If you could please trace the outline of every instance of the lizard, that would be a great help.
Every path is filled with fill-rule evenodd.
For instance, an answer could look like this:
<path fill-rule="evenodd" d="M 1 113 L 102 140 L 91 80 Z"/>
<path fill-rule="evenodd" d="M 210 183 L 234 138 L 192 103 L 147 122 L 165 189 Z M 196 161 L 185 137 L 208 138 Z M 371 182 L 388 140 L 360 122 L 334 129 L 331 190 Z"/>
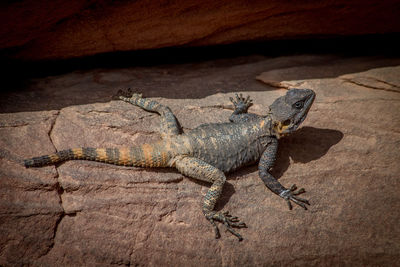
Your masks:
<path fill-rule="evenodd" d="M 222 223 L 228 231 L 237 237 L 239 241 L 243 240 L 242 236 L 232 228 L 248 227 L 236 217 L 227 212 L 215 211 L 214 208 L 221 195 L 226 178 L 225 174 L 244 166 L 258 162 L 259 177 L 270 190 L 288 202 L 289 209 L 292 209 L 292 202 L 306 209 L 309 201 L 298 196 L 306 191 L 302 188 L 298 190 L 295 184 L 288 188 L 284 187 L 270 172 L 275 160 L 278 147 L 278 139 L 297 130 L 306 117 L 315 98 L 315 92 L 309 89 L 289 89 L 286 94 L 276 99 L 269 108 L 268 115 L 262 116 L 247 112 L 253 103 L 249 96 L 245 99 L 241 93 L 229 98 L 234 106 L 234 110 L 230 117 L 229 122 L 203 124 L 187 132 L 183 132 L 178 121 L 170 108 L 138 93 L 119 91 L 119 99 L 139 107 L 147 111 L 158 113 L 161 118 L 161 140 L 153 143 L 149 143 L 123 148 L 99 148 L 83 147 L 64 150 L 51 154 L 23 160 L 25 167 L 38 167 L 57 163 L 69 160 L 86 160 L 95 161 L 118 165 L 140 167 L 170 167 L 175 168 L 182 174 L 211 184 L 204 198 L 202 209 L 204 216 L 211 224 L 214 230 L 215 238 L 221 237 L 216 222 Z"/>

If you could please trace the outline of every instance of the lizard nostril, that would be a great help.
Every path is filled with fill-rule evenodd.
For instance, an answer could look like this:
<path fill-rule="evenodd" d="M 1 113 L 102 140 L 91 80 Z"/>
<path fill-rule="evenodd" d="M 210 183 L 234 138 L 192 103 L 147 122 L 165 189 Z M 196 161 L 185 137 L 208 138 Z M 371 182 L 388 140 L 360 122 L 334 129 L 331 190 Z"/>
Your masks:
<path fill-rule="evenodd" d="M 289 119 L 285 120 L 282 124 L 283 126 L 287 126 L 290 125 L 291 121 L 292 120 Z"/>

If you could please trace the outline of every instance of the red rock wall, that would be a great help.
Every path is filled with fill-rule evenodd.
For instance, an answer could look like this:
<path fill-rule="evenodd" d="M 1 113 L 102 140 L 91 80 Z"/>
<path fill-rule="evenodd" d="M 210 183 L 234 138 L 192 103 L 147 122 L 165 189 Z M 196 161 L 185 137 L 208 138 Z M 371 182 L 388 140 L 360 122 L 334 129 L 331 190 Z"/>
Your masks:
<path fill-rule="evenodd" d="M 359 0 L 355 1 L 279 1 L 275 0 L 263 1 L 145 1 L 64 1 L 60 0 L 36 1 L 25 0 L 12 3 L 1 4 L 0 15 L 1 24 L 0 33 L 0 49 L 6 49 L 9 56 L 25 59 L 57 59 L 86 56 L 105 52 L 150 49 L 175 46 L 197 46 L 223 44 L 253 40 L 286 39 L 347 35 L 374 34 L 400 32 L 400 3 L 396 1 Z"/>

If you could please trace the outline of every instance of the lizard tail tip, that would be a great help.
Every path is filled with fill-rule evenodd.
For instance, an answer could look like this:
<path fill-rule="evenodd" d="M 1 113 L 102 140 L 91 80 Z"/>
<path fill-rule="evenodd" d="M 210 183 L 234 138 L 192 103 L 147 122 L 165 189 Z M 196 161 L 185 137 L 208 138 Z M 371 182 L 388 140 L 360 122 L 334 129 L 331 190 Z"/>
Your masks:
<path fill-rule="evenodd" d="M 42 166 L 44 165 L 39 162 L 34 159 L 36 158 L 30 158 L 32 159 L 27 159 L 23 160 L 23 164 L 25 168 L 37 167 Z"/>
<path fill-rule="evenodd" d="M 34 166 L 34 161 L 31 159 L 25 159 L 24 161 L 23 159 L 23 165 L 26 167 L 24 168 L 29 168 Z"/>

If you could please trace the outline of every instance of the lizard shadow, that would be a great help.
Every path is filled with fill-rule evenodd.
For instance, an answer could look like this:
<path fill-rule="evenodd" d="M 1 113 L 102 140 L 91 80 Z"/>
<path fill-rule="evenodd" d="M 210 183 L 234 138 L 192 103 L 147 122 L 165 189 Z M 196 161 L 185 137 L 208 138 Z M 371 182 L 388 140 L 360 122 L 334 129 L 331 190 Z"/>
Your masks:
<path fill-rule="evenodd" d="M 317 128 L 306 126 L 290 135 L 280 139 L 279 144 L 276 161 L 274 166 L 271 171 L 271 174 L 278 179 L 283 175 L 290 165 L 290 157 L 294 162 L 307 163 L 320 158 L 328 152 L 330 148 L 341 141 L 344 135 L 340 130 Z"/>
<path fill-rule="evenodd" d="M 279 140 L 279 145 L 277 154 L 277 158 L 271 172 L 274 177 L 278 179 L 283 175 L 290 165 L 290 158 L 295 162 L 307 163 L 311 161 L 316 160 L 324 156 L 329 150 L 333 146 L 341 141 L 344 135 L 340 130 L 317 128 L 306 126 L 288 136 L 284 137 Z M 226 181 L 223 193 L 216 206 L 216 210 L 221 210 L 235 192 L 233 185 Z M 227 180 L 232 180 L 240 178 L 242 176 L 258 171 L 258 166 L 255 164 L 236 171 L 232 174 L 228 175 Z M 261 179 L 259 184 L 262 184 Z"/>

